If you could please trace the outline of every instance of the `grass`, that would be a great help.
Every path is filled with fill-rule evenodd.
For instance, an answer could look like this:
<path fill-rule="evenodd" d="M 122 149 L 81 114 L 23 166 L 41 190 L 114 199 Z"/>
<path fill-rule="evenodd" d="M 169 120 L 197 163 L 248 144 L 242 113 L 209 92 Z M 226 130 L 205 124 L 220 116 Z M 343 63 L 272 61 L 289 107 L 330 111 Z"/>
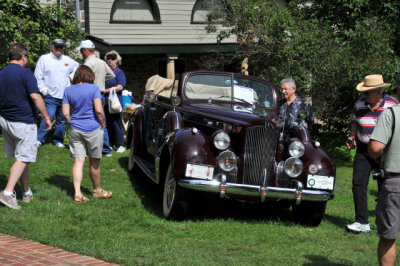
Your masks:
<path fill-rule="evenodd" d="M 67 149 L 60 149 L 50 145 L 40 146 L 37 162 L 30 165 L 30 185 L 34 193 L 34 199 L 29 205 L 20 201 L 22 209 L 18 211 L 0 206 L 0 232 L 6 234 L 29 239 L 82 254 L 96 257 L 111 262 L 125 265 L 148 264 L 201 265 L 205 264 L 240 265 L 377 265 L 376 250 L 378 240 L 374 218 L 375 200 L 377 192 L 375 181 L 371 180 L 368 199 L 372 234 L 353 235 L 345 232 L 344 226 L 354 220 L 354 210 L 351 189 L 351 179 L 352 169 L 348 167 L 338 167 L 335 198 L 328 203 L 326 214 L 320 226 L 315 228 L 300 226 L 292 223 L 290 211 L 264 207 L 259 205 L 244 205 L 229 201 L 202 200 L 195 208 L 196 214 L 186 221 L 166 221 L 162 216 L 160 191 L 158 187 L 140 173 L 128 174 L 127 169 L 128 151 L 123 154 L 113 153 L 113 157 L 102 159 L 102 187 L 114 191 L 114 198 L 100 201 L 91 197 L 91 185 L 86 166 L 82 185 L 84 194 L 92 200 L 84 204 L 72 204 L 73 190 L 71 172 L 73 161 Z M 15 159 L 4 158 L 2 140 L 0 138 L 0 188 L 3 189 L 8 179 L 8 171 Z M 16 188 L 18 197 L 21 198 L 21 188 L 18 184 Z"/>

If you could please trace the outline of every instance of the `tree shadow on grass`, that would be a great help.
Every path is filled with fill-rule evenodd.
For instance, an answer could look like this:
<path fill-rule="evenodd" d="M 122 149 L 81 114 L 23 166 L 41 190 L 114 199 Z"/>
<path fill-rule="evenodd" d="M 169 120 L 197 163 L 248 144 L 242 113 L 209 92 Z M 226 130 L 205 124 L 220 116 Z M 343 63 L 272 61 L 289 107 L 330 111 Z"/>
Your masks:
<path fill-rule="evenodd" d="M 73 184 L 71 181 L 71 180 L 70 176 L 58 175 L 54 175 L 50 177 L 45 180 L 50 184 L 54 185 L 60 188 L 61 189 L 66 191 L 67 195 L 73 197 L 75 193 L 74 189 Z M 91 191 L 88 189 L 84 187 L 81 187 L 81 189 L 82 193 L 87 194 L 91 194 Z"/>
<path fill-rule="evenodd" d="M 309 260 L 310 260 L 310 262 L 304 263 L 303 266 L 315 266 L 324 265 L 337 266 L 354 265 L 351 263 L 336 263 L 329 261 L 330 260 L 325 257 L 316 255 L 305 255 L 305 258 Z"/>
<path fill-rule="evenodd" d="M 220 199 L 218 195 L 193 191 L 191 193 L 196 200 L 192 203 L 186 220 L 198 221 L 208 219 L 231 219 L 249 222 L 266 221 L 279 221 L 289 225 L 293 224 L 293 219 L 289 206 L 283 207 L 276 204 L 271 205 L 263 204 L 253 204 L 240 202 L 230 199 Z M 142 204 L 145 209 L 161 218 L 164 218 L 162 211 L 162 186 L 156 184 L 145 175 L 136 165 L 132 173 L 127 170 L 128 161 L 128 157 L 121 157 L 119 161 L 120 166 L 127 171 L 131 184 L 135 192 L 139 197 Z"/>
<path fill-rule="evenodd" d="M 133 189 L 138 196 L 144 208 L 151 213 L 161 218 L 163 217 L 161 206 L 162 200 L 162 191 L 160 187 L 146 176 L 140 169 L 139 167 L 135 166 L 133 171 L 129 172 L 127 167 L 128 163 L 128 157 L 123 157 L 118 160 L 120 165 L 127 173 Z"/>
<path fill-rule="evenodd" d="M 8 182 L 8 176 L 2 175 L 0 175 L 0 191 L 4 189 L 5 189 L 6 186 Z M 17 184 L 16 184 L 14 189 L 17 194 L 18 195 L 22 194 L 23 190 L 22 192 L 22 188 L 19 181 Z"/>
<path fill-rule="evenodd" d="M 4 175 L 0 175 L 0 190 L 3 190 L 7 183 L 8 179 L 8 177 Z"/>

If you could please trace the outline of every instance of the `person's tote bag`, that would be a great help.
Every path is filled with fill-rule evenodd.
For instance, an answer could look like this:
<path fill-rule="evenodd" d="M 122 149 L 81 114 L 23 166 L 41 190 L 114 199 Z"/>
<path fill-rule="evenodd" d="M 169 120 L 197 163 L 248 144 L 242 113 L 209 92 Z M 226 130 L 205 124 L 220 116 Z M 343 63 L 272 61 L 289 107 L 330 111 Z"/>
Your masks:
<path fill-rule="evenodd" d="M 113 87 L 110 92 L 108 100 L 108 105 L 109 113 L 112 114 L 119 113 L 122 111 L 122 107 L 120 103 L 116 92 L 115 87 Z"/>

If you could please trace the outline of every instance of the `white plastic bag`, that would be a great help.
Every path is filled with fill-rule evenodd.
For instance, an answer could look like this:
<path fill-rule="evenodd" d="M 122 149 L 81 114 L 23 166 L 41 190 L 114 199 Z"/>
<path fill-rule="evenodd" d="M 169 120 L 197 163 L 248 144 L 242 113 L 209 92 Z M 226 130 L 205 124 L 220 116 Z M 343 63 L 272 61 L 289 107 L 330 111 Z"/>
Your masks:
<path fill-rule="evenodd" d="M 122 107 L 119 101 L 118 97 L 116 93 L 115 87 L 113 87 L 110 92 L 108 100 L 108 109 L 110 114 L 120 113 L 122 111 Z"/>

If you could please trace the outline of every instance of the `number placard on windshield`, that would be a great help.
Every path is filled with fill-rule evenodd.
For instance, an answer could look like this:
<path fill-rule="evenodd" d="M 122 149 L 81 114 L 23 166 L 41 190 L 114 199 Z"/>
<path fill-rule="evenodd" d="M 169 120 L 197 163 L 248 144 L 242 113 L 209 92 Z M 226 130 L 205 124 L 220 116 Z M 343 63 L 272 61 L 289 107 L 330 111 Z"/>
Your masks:
<path fill-rule="evenodd" d="M 254 102 L 254 90 L 251 88 L 246 87 L 237 85 L 234 85 L 234 98 L 236 98 L 249 103 L 249 104 L 253 104 Z"/>

